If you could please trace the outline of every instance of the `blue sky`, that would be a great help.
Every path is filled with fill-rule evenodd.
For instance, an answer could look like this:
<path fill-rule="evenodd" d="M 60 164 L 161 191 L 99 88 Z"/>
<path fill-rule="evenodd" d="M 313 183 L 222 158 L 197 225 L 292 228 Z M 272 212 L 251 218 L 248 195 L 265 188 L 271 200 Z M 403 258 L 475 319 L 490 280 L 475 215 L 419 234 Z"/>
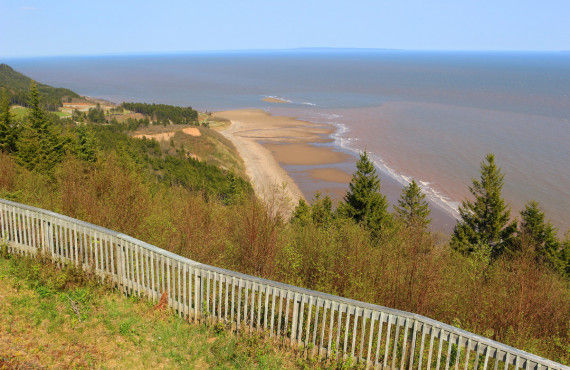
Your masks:
<path fill-rule="evenodd" d="M 570 50 L 570 0 L 426 0 L 326 1 L 296 0 L 204 1 L 182 0 L 171 1 L 121 0 L 108 1 L 60 0 L 0 0 L 0 57 L 59 55 L 84 55 L 116 53 L 193 51 L 198 50 L 279 49 L 305 47 L 389 48 L 417 50 Z"/>

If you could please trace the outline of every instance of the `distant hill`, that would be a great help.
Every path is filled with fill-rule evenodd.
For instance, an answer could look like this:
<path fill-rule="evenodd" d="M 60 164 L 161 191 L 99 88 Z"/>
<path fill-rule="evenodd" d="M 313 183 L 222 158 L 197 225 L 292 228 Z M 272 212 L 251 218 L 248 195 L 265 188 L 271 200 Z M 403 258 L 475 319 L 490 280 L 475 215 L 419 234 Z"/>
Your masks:
<path fill-rule="evenodd" d="M 0 91 L 7 91 L 13 104 L 26 106 L 27 104 L 30 86 L 34 80 L 15 70 L 6 64 L 0 64 Z M 56 88 L 45 84 L 37 83 L 43 105 L 49 110 L 57 110 L 62 104 L 62 99 L 81 98 L 78 94 L 66 88 Z"/>

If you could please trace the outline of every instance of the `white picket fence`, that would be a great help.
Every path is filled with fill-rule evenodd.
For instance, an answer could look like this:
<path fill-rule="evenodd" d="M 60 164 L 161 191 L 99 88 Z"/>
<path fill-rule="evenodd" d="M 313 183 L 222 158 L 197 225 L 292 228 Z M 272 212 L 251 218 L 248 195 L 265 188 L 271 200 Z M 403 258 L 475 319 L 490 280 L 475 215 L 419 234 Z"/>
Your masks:
<path fill-rule="evenodd" d="M 351 360 L 370 367 L 389 368 L 486 368 L 569 369 L 563 365 L 419 315 L 288 285 L 199 263 L 164 250 L 123 234 L 46 210 L 0 199 L 0 238 L 7 244 L 8 252 L 33 256 L 39 252 L 58 264 L 69 264 L 93 272 L 101 278 L 112 282 L 127 294 L 143 296 L 157 303 L 162 296 L 168 297 L 168 305 L 186 319 L 219 321 L 230 325 L 237 330 L 253 330 L 265 332 L 269 336 L 283 338 L 287 343 L 303 350 L 309 356 Z"/>

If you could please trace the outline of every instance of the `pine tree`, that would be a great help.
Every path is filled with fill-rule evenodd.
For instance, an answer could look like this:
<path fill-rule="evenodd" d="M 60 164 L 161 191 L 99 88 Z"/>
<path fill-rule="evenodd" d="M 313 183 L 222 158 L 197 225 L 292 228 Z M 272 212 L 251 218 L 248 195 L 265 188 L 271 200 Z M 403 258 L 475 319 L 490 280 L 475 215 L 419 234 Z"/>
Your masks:
<path fill-rule="evenodd" d="M 12 118 L 12 114 L 10 110 L 10 101 L 9 96 L 5 93 L 3 93 L 0 102 L 0 151 L 12 152 L 16 151 L 16 145 L 18 133 L 16 124 Z"/>
<path fill-rule="evenodd" d="M 301 225 L 306 225 L 310 222 L 311 218 L 311 211 L 309 206 L 305 200 L 301 198 L 298 203 L 293 213 L 291 221 L 294 223 L 297 223 Z"/>
<path fill-rule="evenodd" d="M 428 202 L 425 200 L 426 196 L 422 193 L 421 189 L 413 179 L 408 186 L 404 187 L 396 208 L 396 212 L 405 223 L 409 226 L 417 226 L 421 228 L 427 227 L 431 221 L 429 217 L 430 213 Z"/>
<path fill-rule="evenodd" d="M 75 151 L 78 158 L 88 162 L 95 162 L 97 158 L 96 157 L 95 137 L 90 129 L 86 125 L 82 125 L 77 127 L 77 138 L 75 147 Z"/>
<path fill-rule="evenodd" d="M 30 111 L 28 115 L 26 124 L 17 145 L 19 159 L 22 165 L 31 170 L 36 170 L 40 172 L 51 172 L 54 166 L 62 160 L 65 153 L 66 140 L 61 137 L 55 131 L 40 105 L 40 100 L 38 90 L 35 82 L 30 89 L 30 98 L 29 103 Z"/>
<path fill-rule="evenodd" d="M 380 191 L 380 180 L 376 174 L 376 170 L 367 153 L 363 152 L 357 164 L 357 169 L 353 176 L 349 186 L 349 190 L 344 198 L 344 203 L 341 208 L 341 212 L 352 218 L 357 222 L 361 222 L 365 225 L 372 231 L 373 235 L 378 236 L 380 231 L 385 227 L 391 223 L 391 216 L 388 212 L 388 203 L 385 196 Z"/>
<path fill-rule="evenodd" d="M 332 199 L 328 195 L 323 197 L 320 192 L 317 192 L 314 197 L 312 203 L 310 212 L 312 217 L 313 223 L 320 226 L 329 226 L 333 219 Z"/>
<path fill-rule="evenodd" d="M 495 163 L 495 156 L 489 153 L 481 164 L 481 176 L 480 180 L 473 179 L 469 189 L 475 198 L 473 202 L 464 201 L 459 208 L 461 219 L 457 224 L 452 235 L 451 246 L 462 253 L 469 254 L 480 248 L 489 247 L 493 257 L 497 257 L 512 246 L 514 234 L 516 230 L 516 222 L 509 223 L 510 217 L 510 208 L 505 203 L 501 195 L 504 176 Z"/>
<path fill-rule="evenodd" d="M 331 198 L 328 196 L 322 196 L 320 192 L 317 192 L 314 197 L 311 206 L 304 199 L 300 199 L 292 215 L 292 222 L 302 225 L 306 225 L 312 223 L 318 226 L 322 226 L 326 227 L 330 225 L 334 218 L 333 205 Z"/>
<path fill-rule="evenodd" d="M 521 212 L 521 225 L 519 233 L 519 238 L 528 240 L 534 247 L 538 258 L 542 259 L 558 271 L 563 271 L 565 267 L 561 254 L 561 244 L 557 238 L 555 229 L 550 222 L 545 221 L 545 214 L 541 210 L 536 201 L 530 201 Z"/>
<path fill-rule="evenodd" d="M 570 229 L 568 229 L 562 242 L 561 243 L 560 259 L 561 259 L 565 275 L 570 278 Z"/>
<path fill-rule="evenodd" d="M 43 110 L 40 105 L 40 98 L 38 89 L 36 84 L 32 83 L 30 90 L 30 95 L 29 102 L 30 112 L 28 116 L 29 123 L 31 128 L 41 133 L 47 132 L 48 127 L 48 121 L 46 120 L 46 116 Z"/>

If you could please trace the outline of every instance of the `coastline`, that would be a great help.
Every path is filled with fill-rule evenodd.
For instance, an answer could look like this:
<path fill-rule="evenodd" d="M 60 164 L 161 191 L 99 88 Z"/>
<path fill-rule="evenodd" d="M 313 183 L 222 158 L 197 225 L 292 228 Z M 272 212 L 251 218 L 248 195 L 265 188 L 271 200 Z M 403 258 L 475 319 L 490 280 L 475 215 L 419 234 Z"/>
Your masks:
<path fill-rule="evenodd" d="M 328 123 L 316 123 L 279 115 L 273 115 L 261 109 L 239 109 L 213 113 L 214 117 L 227 119 L 232 123 L 220 132 L 233 143 L 244 162 L 247 174 L 257 195 L 264 201 L 287 217 L 291 214 L 300 199 L 311 198 L 316 191 L 331 195 L 333 199 L 340 200 L 346 191 L 357 156 L 354 151 L 348 150 L 338 143 L 339 126 Z M 432 211 L 433 229 L 448 232 L 454 223 L 453 216 L 445 209 L 430 201 Z M 392 205 L 398 200 L 402 185 L 398 180 L 382 175 L 382 188 Z"/>
<path fill-rule="evenodd" d="M 287 117 L 272 115 L 261 109 L 241 109 L 213 113 L 214 117 L 227 119 L 232 123 L 220 132 L 235 145 L 246 166 L 246 172 L 250 179 L 257 195 L 271 206 L 277 206 L 285 216 L 289 216 L 300 199 L 306 199 L 297 183 L 283 166 L 283 164 L 303 164 L 308 163 L 316 165 L 336 163 L 349 159 L 349 155 L 330 147 L 315 146 L 314 144 L 330 142 L 329 136 L 336 130 L 332 125 L 319 124 Z"/>

